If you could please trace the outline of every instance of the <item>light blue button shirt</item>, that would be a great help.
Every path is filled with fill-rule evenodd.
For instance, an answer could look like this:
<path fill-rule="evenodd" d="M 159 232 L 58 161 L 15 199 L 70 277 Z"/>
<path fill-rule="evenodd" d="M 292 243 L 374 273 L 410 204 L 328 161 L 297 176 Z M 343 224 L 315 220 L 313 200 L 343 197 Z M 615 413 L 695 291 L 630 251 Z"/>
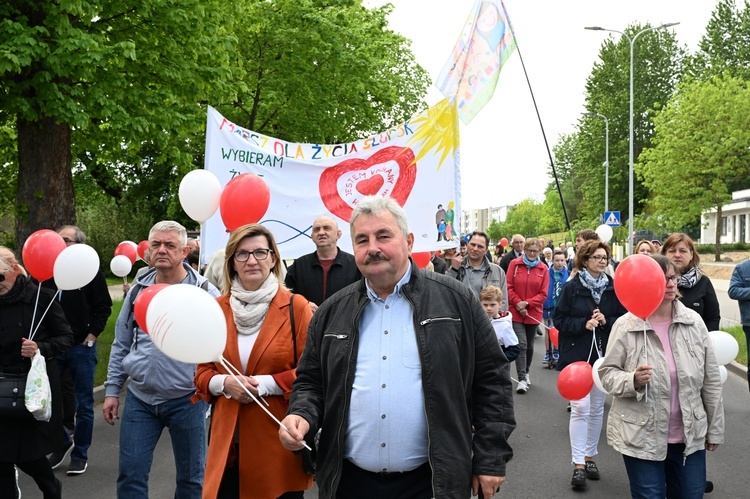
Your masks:
<path fill-rule="evenodd" d="M 370 301 L 363 311 L 359 323 L 359 338 L 357 364 L 346 430 L 344 457 L 363 469 L 373 472 L 390 472 L 411 471 L 428 461 L 428 436 L 421 376 L 421 365 L 414 326 L 413 312 L 410 303 L 402 294 L 402 288 L 411 278 L 411 265 L 403 277 L 397 284 L 392 294 L 384 300 L 378 297 L 366 281 L 366 287 Z"/>

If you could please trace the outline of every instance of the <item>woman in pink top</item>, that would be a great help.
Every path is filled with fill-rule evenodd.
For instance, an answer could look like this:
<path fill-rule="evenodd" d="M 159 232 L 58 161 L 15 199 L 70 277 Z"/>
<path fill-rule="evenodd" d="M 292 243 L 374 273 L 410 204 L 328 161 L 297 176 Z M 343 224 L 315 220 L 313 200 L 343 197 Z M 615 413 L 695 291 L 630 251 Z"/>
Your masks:
<path fill-rule="evenodd" d="M 645 321 L 628 312 L 613 325 L 604 361 L 598 371 L 604 388 L 614 397 L 608 420 L 607 435 L 609 444 L 623 455 L 633 498 L 676 497 L 688 499 L 703 497 L 706 481 L 706 450 L 714 451 L 724 439 L 724 423 L 720 376 L 712 344 L 703 321 L 698 313 L 689 309 L 678 300 L 677 282 L 680 276 L 673 261 L 661 255 L 652 256 L 664 271 L 666 286 L 663 301 L 654 313 Z"/>

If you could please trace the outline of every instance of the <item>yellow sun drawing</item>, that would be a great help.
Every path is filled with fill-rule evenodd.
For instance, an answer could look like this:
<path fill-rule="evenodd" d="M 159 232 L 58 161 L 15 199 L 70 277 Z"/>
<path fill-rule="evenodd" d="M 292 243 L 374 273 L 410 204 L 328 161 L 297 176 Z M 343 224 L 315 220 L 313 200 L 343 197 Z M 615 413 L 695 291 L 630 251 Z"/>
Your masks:
<path fill-rule="evenodd" d="M 407 148 L 421 142 L 421 147 L 412 164 L 417 163 L 434 149 L 441 156 L 437 166 L 438 171 L 448 155 L 453 156 L 459 144 L 458 121 L 457 111 L 448 99 L 444 99 L 419 115 L 410 122 L 415 125 L 419 125 L 418 130 L 408 142 Z"/>

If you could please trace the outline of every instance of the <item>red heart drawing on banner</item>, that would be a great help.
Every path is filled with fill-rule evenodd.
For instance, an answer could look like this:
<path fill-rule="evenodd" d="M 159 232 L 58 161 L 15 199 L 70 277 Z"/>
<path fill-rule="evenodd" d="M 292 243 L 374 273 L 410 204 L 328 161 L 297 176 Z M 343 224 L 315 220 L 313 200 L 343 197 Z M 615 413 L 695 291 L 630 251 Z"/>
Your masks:
<path fill-rule="evenodd" d="M 385 181 L 382 176 L 378 175 L 379 176 L 374 176 L 369 179 L 361 181 L 356 184 L 356 190 L 365 196 L 369 195 L 373 195 L 379 192 L 380 188 L 384 185 Z"/>
<path fill-rule="evenodd" d="M 416 181 L 417 165 L 411 164 L 414 160 L 414 152 L 409 148 L 392 146 L 380 150 L 368 158 L 364 159 L 348 159 L 324 170 L 319 182 L 319 189 L 323 203 L 330 212 L 346 222 L 350 220 L 354 206 L 358 200 L 357 192 L 363 195 L 373 195 L 379 193 L 385 185 L 386 189 L 382 194 L 393 198 L 400 206 L 404 206 Z M 398 166 L 398 172 L 384 164 L 390 161 L 395 161 Z M 339 180 L 346 175 L 346 180 L 339 192 Z"/>

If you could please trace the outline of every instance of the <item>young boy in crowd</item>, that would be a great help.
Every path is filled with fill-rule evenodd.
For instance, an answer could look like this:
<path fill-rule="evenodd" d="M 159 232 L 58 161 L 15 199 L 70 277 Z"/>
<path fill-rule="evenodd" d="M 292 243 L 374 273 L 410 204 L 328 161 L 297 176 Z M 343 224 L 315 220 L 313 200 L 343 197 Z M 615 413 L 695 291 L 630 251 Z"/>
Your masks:
<path fill-rule="evenodd" d="M 546 348 L 546 352 L 542 363 L 544 367 L 555 368 L 559 358 L 559 353 L 558 348 L 552 345 L 549 336 L 549 328 L 554 326 L 552 319 L 557 300 L 563 286 L 568 281 L 568 271 L 565 260 L 565 255 L 563 251 L 558 249 L 553 253 L 552 264 L 549 269 L 550 277 L 547 299 L 543 305 L 543 322 L 546 327 L 544 337 Z"/>
<path fill-rule="evenodd" d="M 480 300 L 485 311 L 490 319 L 496 334 L 499 343 L 509 362 L 513 362 L 518 357 L 520 350 L 518 339 L 513 329 L 512 322 L 512 316 L 510 312 L 504 312 L 500 311 L 500 307 L 502 296 L 502 292 L 499 288 L 489 285 L 480 292 Z"/>

